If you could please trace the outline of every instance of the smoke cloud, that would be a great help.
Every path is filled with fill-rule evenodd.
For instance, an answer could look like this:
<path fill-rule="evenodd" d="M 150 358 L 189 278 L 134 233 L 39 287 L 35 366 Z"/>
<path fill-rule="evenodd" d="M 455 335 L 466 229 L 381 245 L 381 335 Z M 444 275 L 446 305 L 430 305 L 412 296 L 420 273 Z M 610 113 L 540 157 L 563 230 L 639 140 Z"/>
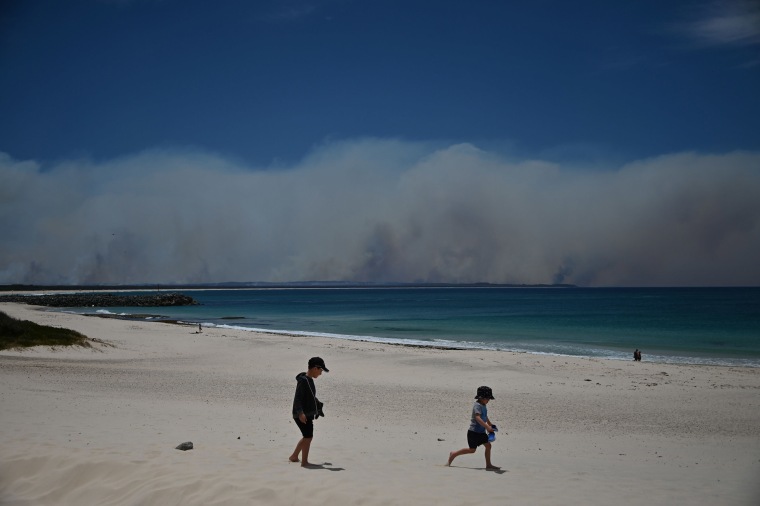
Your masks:
<path fill-rule="evenodd" d="M 579 168 L 538 160 L 515 160 L 465 144 L 443 146 L 388 140 L 368 139 L 327 144 L 290 167 L 251 167 L 215 154 L 181 150 L 149 151 L 109 161 L 72 160 L 45 167 L 35 161 L 18 161 L 0 152 L 0 283 L 53 284 L 199 283 L 229 281 L 295 281 L 320 280 L 427 282 L 572 283 L 584 286 L 760 285 L 760 152 L 738 152 L 716 155 L 679 153 L 639 161 L 604 170 Z"/>

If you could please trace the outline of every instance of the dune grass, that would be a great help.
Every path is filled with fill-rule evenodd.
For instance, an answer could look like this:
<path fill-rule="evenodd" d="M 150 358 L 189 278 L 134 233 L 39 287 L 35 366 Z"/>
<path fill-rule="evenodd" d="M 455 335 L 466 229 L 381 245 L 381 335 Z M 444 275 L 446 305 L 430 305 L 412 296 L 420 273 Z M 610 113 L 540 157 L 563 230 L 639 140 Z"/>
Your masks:
<path fill-rule="evenodd" d="M 36 346 L 79 346 L 90 347 L 87 337 L 80 333 L 72 330 L 41 325 L 28 321 L 15 319 L 0 311 L 0 350 L 5 349 L 20 348 Z"/>

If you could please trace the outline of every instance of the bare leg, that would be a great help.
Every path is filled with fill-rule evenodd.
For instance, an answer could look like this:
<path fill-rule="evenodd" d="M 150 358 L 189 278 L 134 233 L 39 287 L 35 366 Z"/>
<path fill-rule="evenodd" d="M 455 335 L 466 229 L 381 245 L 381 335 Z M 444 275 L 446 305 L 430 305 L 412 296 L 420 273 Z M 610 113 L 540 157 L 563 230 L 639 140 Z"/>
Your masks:
<path fill-rule="evenodd" d="M 310 447 L 313 438 L 303 438 L 303 444 L 301 448 L 301 453 L 302 457 L 301 462 L 301 466 L 304 467 L 310 466 L 308 459 Z"/>
<path fill-rule="evenodd" d="M 486 443 L 485 445 L 484 443 L 485 451 L 486 469 L 492 470 L 496 470 L 500 469 L 500 467 L 494 466 L 492 465 L 491 460 L 491 447 L 492 447 L 491 443 Z"/>
<path fill-rule="evenodd" d="M 292 454 L 288 459 L 292 462 L 299 462 L 298 454 L 302 451 L 305 440 L 305 438 L 302 438 L 297 444 L 296 448 Z"/>
<path fill-rule="evenodd" d="M 450 466 L 453 460 L 460 455 L 469 454 L 475 453 L 476 449 L 470 448 L 464 448 L 458 451 L 450 452 L 449 458 L 446 466 Z"/>
<path fill-rule="evenodd" d="M 311 442 L 313 438 L 302 438 L 298 443 L 293 453 L 288 459 L 292 462 L 299 462 L 299 452 L 302 456 L 302 465 L 308 465 L 308 456 Z"/>

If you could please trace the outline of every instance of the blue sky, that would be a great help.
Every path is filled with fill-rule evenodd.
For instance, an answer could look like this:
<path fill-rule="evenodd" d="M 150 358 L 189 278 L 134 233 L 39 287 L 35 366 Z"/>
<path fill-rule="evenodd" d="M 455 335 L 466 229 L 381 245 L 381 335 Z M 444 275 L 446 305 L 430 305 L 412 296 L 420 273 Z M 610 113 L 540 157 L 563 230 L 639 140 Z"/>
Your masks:
<path fill-rule="evenodd" d="M 587 286 L 760 285 L 760 3 L 746 0 L 650 1 L 391 1 L 5 0 L 0 11 L 0 283 L 178 283 L 321 280 L 430 282 L 571 283 Z"/>
<path fill-rule="evenodd" d="M 371 136 L 419 141 L 471 142 L 520 155 L 585 158 L 615 156 L 627 159 L 688 150 L 716 152 L 760 148 L 760 8 L 757 3 L 686 1 L 587 2 L 415 1 L 198 1 L 194 0 L 54 1 L 3 2 L 0 47 L 0 111 L 0 149 L 16 158 L 50 160 L 84 155 L 102 159 L 160 146 L 196 146 L 259 164 L 300 159 L 311 148 L 329 140 Z"/>

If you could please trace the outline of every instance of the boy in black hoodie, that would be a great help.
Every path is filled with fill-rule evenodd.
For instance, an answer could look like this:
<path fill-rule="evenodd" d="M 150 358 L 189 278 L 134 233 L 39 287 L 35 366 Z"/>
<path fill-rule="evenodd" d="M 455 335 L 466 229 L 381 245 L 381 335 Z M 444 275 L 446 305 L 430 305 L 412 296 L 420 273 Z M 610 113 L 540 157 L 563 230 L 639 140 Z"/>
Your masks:
<path fill-rule="evenodd" d="M 322 371 L 329 372 L 323 359 L 319 357 L 312 357 L 308 363 L 308 371 L 298 374 L 296 378 L 297 382 L 293 405 L 293 417 L 301 432 L 303 437 L 298 443 L 293 453 L 288 459 L 292 462 L 298 462 L 301 453 L 301 467 L 307 467 L 311 465 L 307 460 L 313 436 L 313 420 L 325 415 L 322 411 L 322 403 L 317 399 L 314 379 L 320 376 Z"/>

